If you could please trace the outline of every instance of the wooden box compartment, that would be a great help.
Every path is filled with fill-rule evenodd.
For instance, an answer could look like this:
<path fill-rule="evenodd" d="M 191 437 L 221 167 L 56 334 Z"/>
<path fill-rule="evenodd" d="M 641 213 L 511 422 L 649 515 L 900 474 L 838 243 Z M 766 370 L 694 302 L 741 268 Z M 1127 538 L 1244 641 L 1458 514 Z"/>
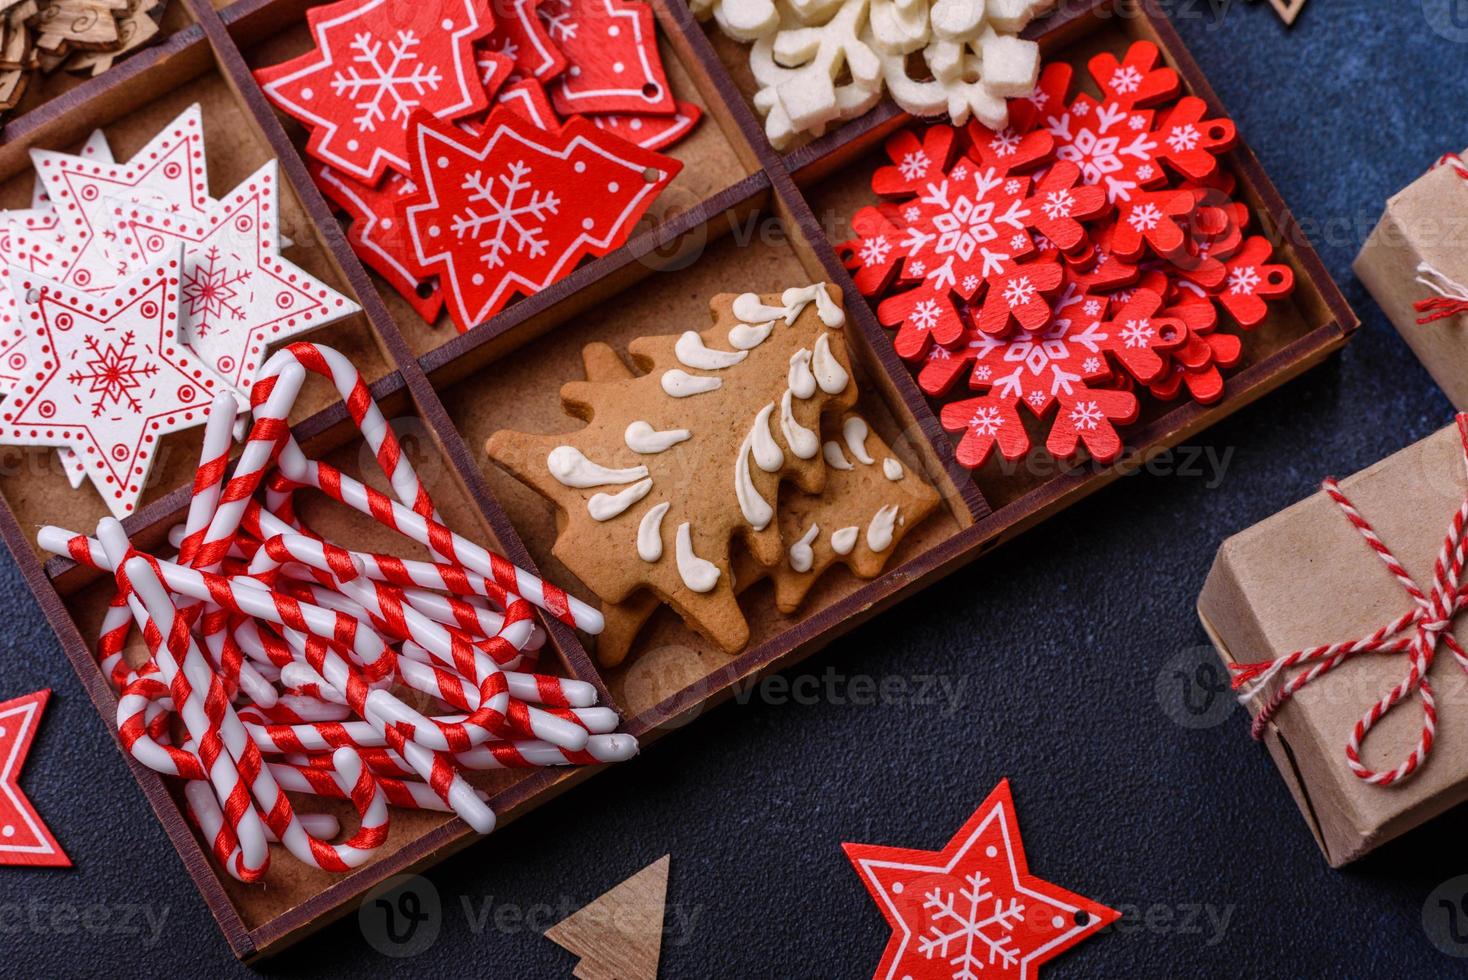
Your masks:
<path fill-rule="evenodd" d="M 672 182 L 656 199 L 637 227 L 638 232 L 650 230 L 684 213 L 698 210 L 702 203 L 744 179 L 753 167 L 741 162 L 730 137 L 739 138 L 737 127 L 718 103 L 716 91 L 705 92 L 696 81 L 702 73 L 691 72 L 665 30 L 661 32 L 660 51 L 676 99 L 698 105 L 704 116 L 689 136 L 664 151 L 685 165 Z M 252 70 L 284 62 L 312 49 L 312 41 L 303 13 L 321 0 L 274 0 L 264 3 L 248 0 L 227 7 L 223 16 Z M 435 324 L 428 324 L 375 272 L 368 271 L 414 355 L 422 356 L 458 336 L 447 312 L 441 312 Z M 299 122 L 280 112 L 276 113 L 298 151 L 303 153 L 309 133 Z"/>
<path fill-rule="evenodd" d="M 665 612 L 654 617 L 623 667 L 599 672 L 587 638 L 552 622 L 548 664 L 600 687 L 645 745 L 732 693 L 735 683 L 794 663 L 886 607 L 1300 372 L 1343 344 L 1357 323 L 1248 149 L 1235 150 L 1228 163 L 1300 280 L 1293 303 L 1251 338 L 1247 364 L 1229 377 L 1230 394 L 1219 406 L 1165 408 L 1125 433 L 1131 450 L 1117 465 L 1016 482 L 956 467 L 950 441 L 830 246 L 818 214 L 848 216 L 862 200 L 872 152 L 906 118 L 889 103 L 783 156 L 771 150 L 738 82 L 680 0 L 652 0 L 678 94 L 707 108 L 700 134 L 681 147 L 689 166 L 668 203 L 624 248 L 594 261 L 466 334 L 422 324 L 361 266 L 307 172 L 293 132 L 263 99 L 250 68 L 294 54 L 304 46 L 303 0 L 244 0 L 219 10 L 207 0 L 184 0 L 196 23 L 97 79 L 11 122 L 0 150 L 0 193 L 9 207 L 24 203 L 31 188 L 21 142 L 66 150 L 101 125 L 122 159 L 192 100 L 204 105 L 212 191 L 221 193 L 271 156 L 280 160 L 291 257 L 362 304 L 363 314 L 315 336 L 357 360 L 450 521 L 461 532 L 528 568 L 577 588 L 553 558 L 554 518 L 549 505 L 487 461 L 482 443 L 496 428 L 570 429 L 555 400 L 559 383 L 579 375 L 579 347 L 593 338 L 622 348 L 631 337 L 704 325 L 711 295 L 825 280 L 842 286 L 848 313 L 847 335 L 867 417 L 903 459 L 939 488 L 939 511 L 905 540 L 882 576 L 866 583 L 832 570 L 795 617 L 775 615 L 767 593 L 751 593 L 752 641 L 733 657 L 713 649 Z M 478 838 L 455 819 L 394 811 L 392 842 L 381 857 L 348 876 L 313 874 L 285 857 L 274 863 L 267 888 L 240 887 L 219 870 L 180 809 L 176 784 L 127 760 L 238 957 L 249 960 L 275 952 L 352 909 L 366 892 L 393 874 L 426 868 Z M 64 559 L 40 561 L 32 540 L 36 524 L 57 522 L 88 530 L 102 513 L 101 503 L 55 485 L 40 458 L 0 477 L 0 530 L 109 730 L 115 727 L 116 699 L 93 659 L 93 632 L 110 584 Z M 1144 35 L 1157 41 L 1195 93 L 1218 105 L 1167 21 L 1149 1 L 1122 4 L 1127 17 L 1117 18 L 1112 0 L 1087 0 L 1031 28 L 1049 52 L 1070 54 Z M 315 380 L 292 423 L 305 449 L 378 480 L 341 401 Z M 157 545 L 185 513 L 198 435 L 183 434 L 127 529 L 141 547 Z M 543 770 L 485 781 L 502 821 L 523 814 L 596 770 Z M 378 529 L 317 500 L 310 515 L 324 531 L 374 537 Z M 387 535 L 372 544 L 400 550 L 403 540 Z"/>
<path fill-rule="evenodd" d="M 1252 331 L 1237 330 L 1223 314 L 1224 328 L 1242 337 L 1244 352 L 1239 366 L 1225 372 L 1225 397 L 1212 406 L 1195 405 L 1184 396 L 1169 403 L 1143 395 L 1141 421 L 1121 432 L 1130 452 L 1112 468 L 1103 470 L 1086 463 L 1060 468 L 1044 450 L 1044 428 L 1028 413 L 1021 413 L 1036 447 L 1027 458 L 1007 463 L 996 453 L 972 476 L 994 511 L 1017 514 L 1068 495 L 1079 486 L 1097 487 L 1096 476 L 1110 477 L 1179 442 L 1268 391 L 1338 348 L 1357 324 L 1247 144 L 1247 121 L 1240 121 L 1241 145 L 1220 159 L 1238 178 L 1237 199 L 1247 203 L 1255 217 L 1247 233 L 1266 236 L 1276 247 L 1276 261 L 1292 266 L 1298 288 L 1285 302 L 1271 302 L 1268 318 Z M 794 179 L 833 244 L 852 238 L 850 219 L 863 206 L 878 203 L 869 183 L 876 168 L 889 163 L 882 144 L 897 127 L 888 121 L 861 119 L 825 138 L 822 145 L 795 149 L 787 157 Z M 1072 13 L 1037 36 L 1047 60 L 1064 60 L 1078 66 L 1074 85 L 1096 96 L 1100 93 L 1083 66 L 1100 51 L 1120 52 L 1137 39 L 1156 42 L 1183 78 L 1186 92 L 1204 98 L 1216 114 L 1227 114 L 1178 41 L 1169 22 L 1139 17 L 1103 17 L 1103 4 L 1084 14 Z M 935 413 L 943 402 L 932 401 Z"/>

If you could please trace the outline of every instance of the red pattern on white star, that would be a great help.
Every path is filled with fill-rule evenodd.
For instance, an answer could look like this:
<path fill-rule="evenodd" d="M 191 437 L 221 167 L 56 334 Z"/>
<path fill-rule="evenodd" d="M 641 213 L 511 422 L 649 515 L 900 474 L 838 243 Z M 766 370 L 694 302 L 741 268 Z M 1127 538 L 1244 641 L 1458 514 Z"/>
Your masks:
<path fill-rule="evenodd" d="M 105 295 L 89 294 L 12 267 L 9 275 L 30 350 L 30 371 L 0 408 L 0 444 L 69 447 L 77 453 L 90 479 L 117 518 L 122 519 L 135 509 L 164 434 L 203 424 L 212 399 L 224 383 L 179 340 L 180 254 L 176 248 L 171 255 L 148 267 Z"/>
<path fill-rule="evenodd" d="M 201 109 L 195 103 L 171 123 L 125 164 L 45 150 L 31 150 L 35 171 L 60 219 L 59 231 L 77 251 L 67 256 L 56 277 L 59 282 L 76 289 L 99 292 L 111 289 L 129 273 L 111 247 L 109 221 L 112 202 L 145 205 L 181 215 L 201 215 L 213 204 L 208 192 Z"/>
<path fill-rule="evenodd" d="M 316 49 L 287 62 L 259 70 L 255 74 L 270 102 L 311 129 L 306 152 L 355 178 L 374 185 L 388 166 L 408 172 L 409 117 L 423 110 L 437 118 L 454 119 L 484 111 L 489 105 L 472 44 L 490 33 L 494 25 L 488 6 L 477 0 L 446 0 L 442 3 L 401 3 L 396 0 L 345 0 L 307 10 Z"/>
<path fill-rule="evenodd" d="M 358 312 L 358 305 L 280 256 L 278 230 L 278 163 L 272 160 L 244 181 L 201 218 L 171 214 L 144 207 L 117 207 L 113 213 L 118 248 L 132 267 L 154 262 L 183 247 L 182 291 L 184 340 L 199 358 L 241 393 L 249 393 L 270 346 Z"/>
<path fill-rule="evenodd" d="M 71 867 L 70 861 L 19 787 L 18 780 L 51 692 L 42 690 L 0 704 L 0 865 L 43 867 Z"/>
<path fill-rule="evenodd" d="M 1008 783 L 1003 780 L 941 852 L 846 843 L 843 847 L 894 932 L 873 977 L 883 980 L 1000 980 L 1034 980 L 1043 964 L 1120 917 L 1117 912 L 1030 874 Z"/>

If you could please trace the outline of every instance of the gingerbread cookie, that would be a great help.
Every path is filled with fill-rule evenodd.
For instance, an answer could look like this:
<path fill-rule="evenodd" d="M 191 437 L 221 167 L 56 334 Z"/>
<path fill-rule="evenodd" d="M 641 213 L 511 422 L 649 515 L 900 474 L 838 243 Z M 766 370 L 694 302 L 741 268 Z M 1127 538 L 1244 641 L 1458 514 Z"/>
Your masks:
<path fill-rule="evenodd" d="M 688 624 L 732 653 L 746 644 L 749 629 L 735 599 L 729 546 L 737 536 L 759 564 L 774 565 L 784 553 L 775 507 L 780 482 L 789 480 L 808 492 L 820 492 L 827 474 L 820 439 L 822 414 L 851 407 L 857 397 L 845 344 L 840 292 L 820 284 L 789 289 L 779 296 L 721 294 L 711 302 L 715 325 L 703 331 L 637 339 L 628 348 L 643 375 L 611 381 L 567 383 L 560 393 L 565 410 L 589 423 L 578 431 L 554 436 L 498 431 L 487 442 L 489 457 L 565 512 L 564 526 L 552 550 L 571 572 L 607 603 L 621 603 L 642 588 L 675 608 Z"/>
<path fill-rule="evenodd" d="M 767 578 L 773 580 L 777 608 L 786 615 L 796 612 L 821 576 L 833 565 L 843 564 L 857 577 L 870 580 L 880 574 L 905 535 L 937 510 L 941 498 L 928 482 L 901 462 L 859 413 L 850 412 L 839 418 L 828 417 L 823 424 L 823 456 L 827 464 L 827 482 L 821 494 L 785 492 L 780 495 L 778 520 L 787 554 L 774 566 L 763 566 L 745 554 L 736 555 L 734 566 L 736 595 Z M 596 657 L 603 666 L 614 667 L 625 659 L 637 635 L 659 606 L 655 596 L 640 592 L 620 603 L 603 606 L 606 627 L 596 640 Z M 602 364 L 615 371 L 601 354 L 586 354 L 588 377 Z"/>

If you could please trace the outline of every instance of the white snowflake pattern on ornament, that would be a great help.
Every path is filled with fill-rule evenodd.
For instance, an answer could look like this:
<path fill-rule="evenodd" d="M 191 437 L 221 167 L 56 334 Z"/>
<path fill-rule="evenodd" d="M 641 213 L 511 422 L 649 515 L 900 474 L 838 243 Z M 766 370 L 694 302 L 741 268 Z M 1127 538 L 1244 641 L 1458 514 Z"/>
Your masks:
<path fill-rule="evenodd" d="M 1228 286 L 1231 295 L 1253 295 L 1262 280 L 1256 268 L 1252 266 L 1244 266 L 1229 271 Z"/>
<path fill-rule="evenodd" d="M 1010 128 L 1006 128 L 995 133 L 989 144 L 991 150 L 996 157 L 1002 158 L 1015 155 L 1022 138 Z"/>
<path fill-rule="evenodd" d="M 1037 289 L 1028 276 L 1021 276 L 1010 281 L 1005 287 L 1003 295 L 1005 300 L 1011 308 L 1024 305 L 1033 301 L 1037 293 Z"/>
<path fill-rule="evenodd" d="M 1120 333 L 1128 348 L 1137 348 L 1145 346 L 1155 332 L 1148 319 L 1143 318 L 1139 320 L 1135 319 L 1126 321 Z"/>
<path fill-rule="evenodd" d="M 1076 203 L 1074 197 L 1068 189 L 1061 189 L 1049 192 L 1043 205 L 1042 209 L 1047 218 L 1054 220 L 1070 216 Z"/>
<path fill-rule="evenodd" d="M 338 95 L 356 100 L 353 107 L 359 112 L 353 121 L 361 132 L 375 132 L 378 123 L 401 122 L 403 126 L 424 95 L 437 90 L 443 79 L 438 66 L 422 64 L 416 51 L 421 40 L 411 31 L 398 31 L 394 40 L 388 44 L 390 59 L 384 64 L 382 60 L 383 41 L 365 32 L 356 34 L 350 46 L 353 53 L 351 65 L 334 73 L 330 81 L 331 88 Z M 384 111 L 383 100 L 391 100 L 391 114 Z"/>
<path fill-rule="evenodd" d="M 980 281 L 978 277 L 974 275 L 965 275 L 962 281 L 962 287 L 965 293 L 971 294 L 978 288 Z"/>
<path fill-rule="evenodd" d="M 1143 79 L 1139 70 L 1134 65 L 1126 65 L 1117 69 L 1112 76 L 1111 83 L 1111 89 L 1119 94 L 1133 94 L 1138 90 Z"/>
<path fill-rule="evenodd" d="M 468 237 L 481 242 L 481 259 L 491 268 L 503 266 L 508 255 L 519 252 L 533 258 L 543 255 L 548 246 L 542 225 L 536 224 L 557 213 L 561 203 L 554 192 L 536 191 L 528 178 L 533 171 L 522 162 L 511 162 L 506 173 L 497 176 L 503 195 L 496 197 L 495 178 L 486 181 L 481 171 L 470 172 L 465 178 L 461 189 L 471 191 L 464 209 L 452 217 L 451 226 L 458 239 Z M 473 204 L 487 204 L 487 213 L 481 213 Z"/>
<path fill-rule="evenodd" d="M 1103 414 L 1095 401 L 1083 401 L 1075 403 L 1068 416 L 1076 430 L 1087 431 L 1095 431 L 1104 418 Z"/>
<path fill-rule="evenodd" d="M 926 174 L 931 163 L 927 155 L 920 149 L 906 154 L 899 164 L 899 171 L 906 180 L 911 181 L 916 180 Z"/>
<path fill-rule="evenodd" d="M 892 245 L 885 237 L 880 235 L 873 238 L 864 240 L 859 251 L 860 258 L 866 266 L 880 265 L 886 261 L 892 249 Z"/>
<path fill-rule="evenodd" d="M 978 435 L 991 437 L 996 436 L 1003 424 L 1004 420 L 998 408 L 985 406 L 981 406 L 976 409 L 968 424 L 971 430 Z"/>
<path fill-rule="evenodd" d="M 1195 150 L 1199 144 L 1201 136 L 1196 127 L 1190 123 L 1175 128 L 1168 136 L 1166 141 L 1174 152 L 1180 153 Z"/>
<path fill-rule="evenodd" d="M 916 304 L 913 309 L 910 320 L 915 329 L 924 331 L 931 330 L 937 323 L 940 313 L 937 302 L 933 300 L 926 300 Z"/>
<path fill-rule="evenodd" d="M 1155 204 L 1147 203 L 1132 210 L 1127 219 L 1132 228 L 1139 232 L 1144 232 L 1156 229 L 1162 218 L 1162 214 Z"/>

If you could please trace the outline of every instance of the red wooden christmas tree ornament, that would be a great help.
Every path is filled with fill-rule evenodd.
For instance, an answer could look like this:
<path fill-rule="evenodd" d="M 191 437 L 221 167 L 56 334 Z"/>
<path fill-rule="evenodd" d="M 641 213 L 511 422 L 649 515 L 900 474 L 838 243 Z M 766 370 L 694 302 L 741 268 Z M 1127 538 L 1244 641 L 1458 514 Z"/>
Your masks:
<path fill-rule="evenodd" d="M 418 191 L 406 199 L 405 210 L 412 247 L 411 264 L 428 273 L 439 275 L 450 314 L 462 332 L 487 320 L 518 294 L 531 295 L 570 273 L 585 256 L 605 254 L 623 245 L 641 214 L 681 168 L 681 162 L 634 146 L 602 130 L 583 118 L 572 118 L 563 128 L 545 131 L 509 108 L 497 107 L 477 136 L 422 112 L 414 117 L 412 179 Z"/>
<path fill-rule="evenodd" d="M 922 980 L 1034 980 L 1042 965 L 1119 918 L 1118 912 L 1030 874 L 1008 781 L 1002 781 L 940 852 L 847 843 L 842 846 L 893 932 L 875 972 L 875 978 Z"/>
<path fill-rule="evenodd" d="M 19 787 L 19 778 L 51 692 L 42 690 L 0 704 L 0 864 L 18 866 L 47 867 L 71 867 L 70 861 Z"/>
<path fill-rule="evenodd" d="M 555 107 L 562 116 L 595 113 L 636 113 L 673 114 L 677 107 L 664 72 L 657 44 L 654 13 L 648 4 L 634 0 L 544 0 L 538 10 L 548 26 L 551 39 L 566 56 L 567 68 L 549 88 Z"/>
<path fill-rule="evenodd" d="M 298 58 L 255 72 L 267 97 L 279 108 L 311 128 L 307 152 L 357 180 L 375 184 L 388 166 L 408 171 L 409 118 L 420 110 L 440 119 L 454 119 L 485 111 L 489 103 L 474 53 L 474 42 L 488 35 L 494 25 L 488 6 L 477 0 L 445 0 L 441 3 L 401 3 L 394 0 L 344 0 L 307 11 L 316 48 Z"/>

